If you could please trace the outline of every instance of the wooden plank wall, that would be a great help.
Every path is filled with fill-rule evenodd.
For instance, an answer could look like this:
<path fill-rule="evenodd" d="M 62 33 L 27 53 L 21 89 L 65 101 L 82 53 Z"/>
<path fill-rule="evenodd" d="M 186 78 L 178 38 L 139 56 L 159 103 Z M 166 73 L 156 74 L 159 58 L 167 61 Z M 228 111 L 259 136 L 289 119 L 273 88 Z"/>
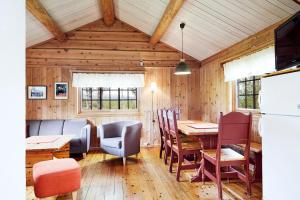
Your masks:
<path fill-rule="evenodd" d="M 283 22 L 279 22 L 236 44 L 206 59 L 201 62 L 200 75 L 200 107 L 201 119 L 209 121 L 217 122 L 218 117 L 220 112 L 226 113 L 230 111 L 235 110 L 235 106 L 232 100 L 235 95 L 232 86 L 234 84 L 224 82 L 224 72 L 222 64 L 229 61 L 254 52 L 258 51 L 267 47 L 274 44 L 274 29 Z M 257 113 L 253 113 L 252 141 L 261 143 L 261 138 L 258 133 L 258 120 L 261 115 Z"/>
<path fill-rule="evenodd" d="M 151 107 L 151 93 L 149 89 L 152 81 L 157 83 L 158 89 L 154 97 L 154 108 L 168 107 L 175 106 L 180 107 L 182 111 L 181 115 L 182 119 L 195 119 L 199 118 L 199 89 L 200 85 L 199 76 L 199 70 L 200 62 L 186 55 L 187 61 L 192 68 L 192 75 L 188 76 L 174 76 L 174 67 L 178 62 L 180 58 L 180 53 L 172 48 L 160 42 L 154 47 L 149 44 L 149 36 L 120 21 L 116 21 L 113 26 L 107 27 L 99 20 L 68 33 L 67 35 L 68 39 L 64 43 L 53 39 L 41 44 L 26 49 L 27 56 L 26 61 L 26 79 L 27 85 L 48 85 L 48 96 L 47 100 L 26 100 L 26 120 L 39 119 L 58 119 L 87 118 L 93 124 L 93 129 L 91 145 L 97 148 L 96 130 L 95 125 L 104 122 L 127 119 L 134 119 L 141 120 L 144 126 L 142 140 L 142 144 L 148 139 L 149 129 L 149 119 Z M 77 89 L 71 87 L 72 83 L 71 76 L 73 70 L 88 71 L 109 71 L 118 72 L 137 71 L 145 73 L 145 88 L 141 89 L 140 102 L 140 112 L 135 114 L 101 114 L 97 113 L 81 114 L 77 114 Z M 69 82 L 69 100 L 54 100 L 54 82 Z M 144 62 L 144 67 L 139 67 L 139 62 L 142 58 Z"/>

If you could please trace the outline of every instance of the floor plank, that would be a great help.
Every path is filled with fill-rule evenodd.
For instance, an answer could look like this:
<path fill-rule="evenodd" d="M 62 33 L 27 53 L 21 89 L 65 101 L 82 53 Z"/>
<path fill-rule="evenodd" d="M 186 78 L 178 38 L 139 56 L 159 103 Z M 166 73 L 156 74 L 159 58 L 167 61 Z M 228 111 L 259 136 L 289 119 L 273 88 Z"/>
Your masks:
<path fill-rule="evenodd" d="M 175 172 L 176 164 L 172 173 L 168 173 L 168 168 L 158 156 L 159 155 L 158 148 L 143 148 L 140 153 L 138 159 L 134 157 L 128 159 L 125 167 L 123 166 L 122 159 L 113 156 L 107 155 L 104 161 L 102 153 L 89 153 L 85 159 L 77 159 L 82 169 L 81 189 L 78 192 L 77 200 L 140 200 L 165 199 L 180 200 L 185 199 L 192 200 L 196 199 L 209 200 L 213 200 L 217 199 L 217 190 L 215 185 L 209 182 L 204 185 L 201 183 L 190 183 L 188 179 L 188 172 L 182 173 L 181 182 L 176 182 Z M 258 200 L 262 199 L 261 184 L 253 184 L 252 188 L 253 192 L 251 197 L 246 196 L 246 188 L 244 184 L 236 181 L 229 182 L 231 183 L 223 182 L 223 188 L 224 200 L 249 199 L 254 200 Z M 33 187 L 26 187 L 26 199 L 31 200 L 36 199 L 34 194 Z M 72 199 L 70 193 L 56 198 L 60 200 L 67 200 Z"/>

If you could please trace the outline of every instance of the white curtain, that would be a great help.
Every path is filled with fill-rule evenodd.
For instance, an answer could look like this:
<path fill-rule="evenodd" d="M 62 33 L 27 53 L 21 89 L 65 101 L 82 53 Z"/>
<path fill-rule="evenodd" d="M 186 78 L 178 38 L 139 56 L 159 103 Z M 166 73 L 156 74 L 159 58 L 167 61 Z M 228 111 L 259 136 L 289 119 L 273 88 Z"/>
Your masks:
<path fill-rule="evenodd" d="M 135 88 L 144 87 L 144 74 L 125 74 L 93 73 L 73 73 L 73 79 L 72 86 L 75 87 L 81 88 L 86 87 L 98 87 L 117 88 L 131 88 L 129 87 Z"/>
<path fill-rule="evenodd" d="M 225 82 L 247 77 L 252 76 L 263 75 L 261 74 L 269 73 L 275 71 L 275 53 L 274 46 L 270 47 L 262 50 L 247 56 L 242 57 L 238 59 L 224 64 L 224 70 Z"/>

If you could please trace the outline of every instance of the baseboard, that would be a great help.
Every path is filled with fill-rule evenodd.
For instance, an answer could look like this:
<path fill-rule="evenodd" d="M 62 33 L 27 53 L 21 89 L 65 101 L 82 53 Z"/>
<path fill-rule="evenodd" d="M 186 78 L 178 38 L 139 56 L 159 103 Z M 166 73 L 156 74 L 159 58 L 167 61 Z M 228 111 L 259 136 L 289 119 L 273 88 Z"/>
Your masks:
<path fill-rule="evenodd" d="M 159 144 L 152 144 L 148 145 L 146 144 L 142 144 L 141 146 L 142 148 L 146 148 L 150 147 L 148 148 L 154 147 L 158 147 L 161 145 Z"/>
<path fill-rule="evenodd" d="M 101 152 L 101 151 L 100 147 L 90 147 L 90 148 L 88 152 L 88 153 L 93 152 Z"/>

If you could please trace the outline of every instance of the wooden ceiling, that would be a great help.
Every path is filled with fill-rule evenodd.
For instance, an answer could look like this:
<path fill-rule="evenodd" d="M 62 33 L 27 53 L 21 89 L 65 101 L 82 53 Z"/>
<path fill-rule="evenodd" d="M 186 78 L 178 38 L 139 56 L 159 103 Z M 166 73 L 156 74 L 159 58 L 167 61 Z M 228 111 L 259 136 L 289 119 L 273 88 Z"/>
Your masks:
<path fill-rule="evenodd" d="M 226 48 L 291 15 L 300 10 L 300 5 L 292 0 L 189 0 L 185 0 L 183 4 L 174 4 L 173 0 L 132 0 L 113 0 L 115 17 L 150 35 L 156 36 L 151 41 L 152 45 L 156 43 L 157 38 L 169 45 L 179 50 L 181 49 L 181 33 L 179 25 L 182 21 L 186 23 L 186 27 L 184 30 L 184 52 L 199 60 L 202 60 Z M 41 4 L 59 27 L 62 32 L 69 31 L 96 20 L 102 17 L 102 9 L 99 9 L 99 5 L 107 0 L 40 0 Z M 54 33 L 50 31 L 27 10 L 26 25 L 26 31 L 27 47 L 37 44 L 52 38 Z M 111 21 L 106 23 L 113 23 L 113 19 L 106 18 Z M 112 14 L 108 12 L 103 14 L 109 16 Z M 167 12 L 166 8 L 174 9 Z M 165 22 L 161 25 L 162 21 L 165 17 Z M 159 26 L 163 26 L 158 31 Z M 172 16 L 171 20 L 167 17 Z"/>

